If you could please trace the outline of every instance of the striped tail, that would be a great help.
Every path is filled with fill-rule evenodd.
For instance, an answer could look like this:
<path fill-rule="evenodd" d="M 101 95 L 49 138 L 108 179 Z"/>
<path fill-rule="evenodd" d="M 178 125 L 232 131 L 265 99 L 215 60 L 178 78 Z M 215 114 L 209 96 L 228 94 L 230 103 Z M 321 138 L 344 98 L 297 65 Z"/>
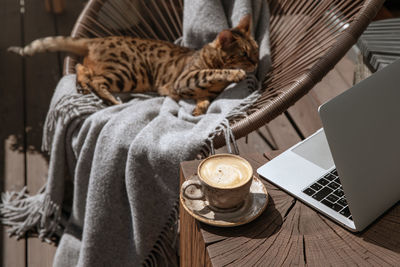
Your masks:
<path fill-rule="evenodd" d="M 22 56 L 30 56 L 36 53 L 42 52 L 55 51 L 70 52 L 74 54 L 80 55 L 82 56 L 87 55 L 88 51 L 88 44 L 91 39 L 85 38 L 77 38 L 58 36 L 56 37 L 48 37 L 41 39 L 34 40 L 33 42 L 23 48 L 14 46 L 8 48 L 8 52 L 9 51 L 16 53 Z"/>

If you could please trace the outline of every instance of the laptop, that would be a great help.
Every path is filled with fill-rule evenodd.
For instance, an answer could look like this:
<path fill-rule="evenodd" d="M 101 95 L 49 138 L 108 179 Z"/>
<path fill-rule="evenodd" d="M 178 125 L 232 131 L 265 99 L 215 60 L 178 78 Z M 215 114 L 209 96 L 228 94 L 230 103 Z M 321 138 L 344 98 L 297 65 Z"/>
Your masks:
<path fill-rule="evenodd" d="M 400 59 L 393 63 L 334 98 L 319 107 L 319 114 L 322 121 L 323 127 L 307 139 L 295 145 L 261 167 L 257 171 L 259 175 L 348 229 L 356 232 L 364 229 L 383 213 L 400 200 Z"/>

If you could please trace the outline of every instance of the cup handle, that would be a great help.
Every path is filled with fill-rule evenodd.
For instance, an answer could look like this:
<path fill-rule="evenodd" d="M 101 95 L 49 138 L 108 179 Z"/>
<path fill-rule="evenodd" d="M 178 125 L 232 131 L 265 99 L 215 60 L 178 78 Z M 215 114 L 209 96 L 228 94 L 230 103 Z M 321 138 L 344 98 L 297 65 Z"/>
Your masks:
<path fill-rule="evenodd" d="M 193 200 L 199 200 L 204 199 L 204 194 L 202 190 L 201 191 L 202 186 L 200 182 L 201 181 L 195 180 L 186 180 L 182 185 L 182 192 L 185 198 L 187 198 Z M 200 196 L 195 196 L 192 194 L 186 192 L 186 190 L 191 186 L 195 186 L 198 190 L 199 188 L 201 193 Z"/>

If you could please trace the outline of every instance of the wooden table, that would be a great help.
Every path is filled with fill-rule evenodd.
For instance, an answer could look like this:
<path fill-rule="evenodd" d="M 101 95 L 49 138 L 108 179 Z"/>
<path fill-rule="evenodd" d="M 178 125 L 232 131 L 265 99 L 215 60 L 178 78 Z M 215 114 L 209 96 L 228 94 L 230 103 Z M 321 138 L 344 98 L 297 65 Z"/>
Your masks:
<path fill-rule="evenodd" d="M 181 205 L 180 210 L 180 224 L 181 266 L 278 266 L 308 265 L 313 266 L 400 266 L 400 203 L 398 203 L 365 230 L 361 233 L 353 234 L 264 180 L 263 181 L 270 195 L 268 206 L 264 213 L 251 223 L 242 226 L 230 228 L 220 228 L 200 223 L 190 216 Z M 278 153 L 270 153 L 265 155 L 255 154 L 242 155 L 251 163 L 255 170 Z M 181 183 L 195 173 L 199 161 L 190 161 L 181 163 Z"/>

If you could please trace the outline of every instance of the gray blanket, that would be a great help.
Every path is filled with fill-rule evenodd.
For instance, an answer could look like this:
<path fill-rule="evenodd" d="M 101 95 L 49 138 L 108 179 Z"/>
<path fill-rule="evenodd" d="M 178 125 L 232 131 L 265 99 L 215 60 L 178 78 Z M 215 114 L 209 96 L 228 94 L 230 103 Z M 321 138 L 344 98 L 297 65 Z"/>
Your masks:
<path fill-rule="evenodd" d="M 51 152 L 48 180 L 44 190 L 33 196 L 28 196 L 26 191 L 5 193 L 0 208 L 3 223 L 10 225 L 10 234 L 22 237 L 29 231 L 37 232 L 42 240 L 50 241 L 56 237 L 61 237 L 54 261 L 54 266 L 100 266 L 177 265 L 176 254 L 179 183 L 179 162 L 195 158 L 200 153 L 207 154 L 212 148 L 213 136 L 223 130 L 229 144 L 233 138 L 227 121 L 235 116 L 243 115 L 245 111 L 259 96 L 257 79 L 251 75 L 239 84 L 230 86 L 211 104 L 206 114 L 195 118 L 190 114 L 196 104 L 192 101 L 182 101 L 178 103 L 167 97 L 157 97 L 145 95 L 125 95 L 124 105 L 105 107 L 101 100 L 92 95 L 80 95 L 75 93 L 75 75 L 64 76 L 59 83 L 54 94 L 46 120 L 43 139 L 43 149 Z M 198 48 L 215 38 L 219 31 L 237 23 L 244 14 L 253 13 L 256 37 L 261 46 L 261 56 L 264 60 L 257 74 L 263 78 L 268 67 L 268 8 L 265 1 L 259 0 L 228 1 L 186 0 L 184 11 L 184 28 L 182 45 Z M 73 181 L 73 200 L 70 208 L 65 201 L 64 193 L 68 183 L 67 172 Z M 64 220 L 62 208 L 68 212 L 68 220 Z"/>

